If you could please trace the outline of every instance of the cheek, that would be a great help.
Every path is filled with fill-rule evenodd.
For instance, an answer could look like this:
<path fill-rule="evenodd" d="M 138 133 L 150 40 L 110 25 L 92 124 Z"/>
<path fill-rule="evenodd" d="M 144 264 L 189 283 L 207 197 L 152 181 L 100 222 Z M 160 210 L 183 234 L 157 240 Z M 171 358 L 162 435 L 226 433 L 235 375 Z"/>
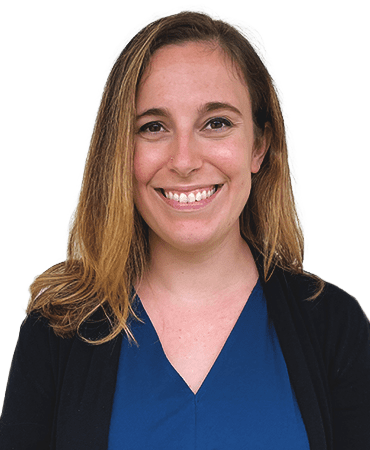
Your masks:
<path fill-rule="evenodd" d="M 209 154 L 214 155 L 213 162 L 219 166 L 217 167 L 230 178 L 239 176 L 243 174 L 247 175 L 250 174 L 250 154 L 248 142 L 241 139 L 236 139 L 218 147 L 209 149 Z"/>
<path fill-rule="evenodd" d="M 136 145 L 134 155 L 134 177 L 136 181 L 140 184 L 147 184 L 153 177 L 163 163 L 163 158 L 161 158 L 161 153 L 158 149 L 148 148 L 142 145 Z"/>
<path fill-rule="evenodd" d="M 136 182 L 135 185 L 138 183 L 144 183 L 147 177 L 147 173 L 148 171 L 145 162 L 140 157 L 136 157 L 136 155 L 135 154 L 134 161 L 134 178 Z"/>

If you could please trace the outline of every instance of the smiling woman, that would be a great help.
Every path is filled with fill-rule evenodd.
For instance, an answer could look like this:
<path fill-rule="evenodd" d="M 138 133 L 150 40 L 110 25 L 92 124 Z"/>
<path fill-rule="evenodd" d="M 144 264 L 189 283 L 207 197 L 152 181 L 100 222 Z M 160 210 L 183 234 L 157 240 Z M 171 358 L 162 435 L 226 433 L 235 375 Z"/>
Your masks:
<path fill-rule="evenodd" d="M 338 288 L 303 270 L 303 238 L 294 204 L 289 171 L 283 118 L 271 77 L 249 41 L 232 26 L 203 14 L 187 12 L 160 19 L 144 28 L 127 44 L 108 78 L 91 143 L 79 203 L 70 236 L 68 259 L 44 272 L 31 286 L 32 296 L 14 356 L 0 424 L 1 448 L 56 449 L 231 449 L 259 449 L 368 450 L 370 443 L 370 325 L 356 300 Z"/>

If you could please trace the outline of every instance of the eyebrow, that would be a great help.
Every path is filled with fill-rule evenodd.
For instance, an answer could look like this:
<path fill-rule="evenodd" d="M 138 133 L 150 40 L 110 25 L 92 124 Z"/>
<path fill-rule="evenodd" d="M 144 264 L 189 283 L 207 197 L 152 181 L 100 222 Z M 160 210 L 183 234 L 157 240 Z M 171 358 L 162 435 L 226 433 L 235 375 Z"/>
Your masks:
<path fill-rule="evenodd" d="M 241 116 L 243 115 L 236 107 L 228 103 L 222 102 L 209 102 L 199 108 L 198 111 L 199 114 L 202 115 L 206 113 L 215 111 L 220 110 L 228 110 L 233 112 Z M 136 121 L 146 116 L 150 116 L 167 117 L 171 116 L 167 108 L 151 108 L 136 116 Z"/>

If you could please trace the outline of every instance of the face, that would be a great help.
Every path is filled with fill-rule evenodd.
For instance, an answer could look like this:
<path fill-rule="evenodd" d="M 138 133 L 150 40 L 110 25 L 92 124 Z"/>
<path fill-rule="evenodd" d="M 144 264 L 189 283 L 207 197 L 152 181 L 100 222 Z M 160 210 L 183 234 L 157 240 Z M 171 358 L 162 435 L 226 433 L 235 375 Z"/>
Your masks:
<path fill-rule="evenodd" d="M 150 228 L 150 240 L 187 251 L 205 249 L 219 245 L 233 239 L 240 239 L 239 217 L 248 199 L 251 186 L 251 174 L 259 170 L 265 151 L 264 147 L 254 148 L 253 124 L 250 99 L 247 87 L 222 51 L 205 43 L 188 43 L 180 45 L 169 45 L 158 50 L 153 56 L 150 64 L 142 79 L 137 95 L 137 115 L 134 163 L 134 193 L 136 207 Z"/>

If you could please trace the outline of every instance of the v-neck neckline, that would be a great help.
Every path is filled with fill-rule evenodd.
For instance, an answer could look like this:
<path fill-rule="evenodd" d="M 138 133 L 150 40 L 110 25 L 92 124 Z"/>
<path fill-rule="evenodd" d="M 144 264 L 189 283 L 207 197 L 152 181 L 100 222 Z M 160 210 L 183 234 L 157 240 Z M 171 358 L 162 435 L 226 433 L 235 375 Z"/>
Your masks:
<path fill-rule="evenodd" d="M 251 307 L 251 305 L 259 296 L 255 294 L 257 290 L 262 289 L 259 278 L 252 290 L 241 311 L 222 347 L 198 389 L 195 394 L 185 380 L 171 363 L 166 354 L 163 348 L 162 343 L 154 326 L 142 303 L 138 294 L 134 293 L 134 300 L 133 305 L 139 318 L 145 322 L 139 325 L 150 326 L 150 334 L 156 338 L 152 341 L 158 343 L 160 347 L 160 353 L 167 370 L 173 379 L 173 376 L 180 381 L 195 400 L 198 398 L 207 387 L 207 385 L 211 382 L 223 360 L 228 352 L 228 348 L 232 346 L 238 333 L 238 328 L 240 328 L 240 323 L 243 322 L 243 317 Z"/>

